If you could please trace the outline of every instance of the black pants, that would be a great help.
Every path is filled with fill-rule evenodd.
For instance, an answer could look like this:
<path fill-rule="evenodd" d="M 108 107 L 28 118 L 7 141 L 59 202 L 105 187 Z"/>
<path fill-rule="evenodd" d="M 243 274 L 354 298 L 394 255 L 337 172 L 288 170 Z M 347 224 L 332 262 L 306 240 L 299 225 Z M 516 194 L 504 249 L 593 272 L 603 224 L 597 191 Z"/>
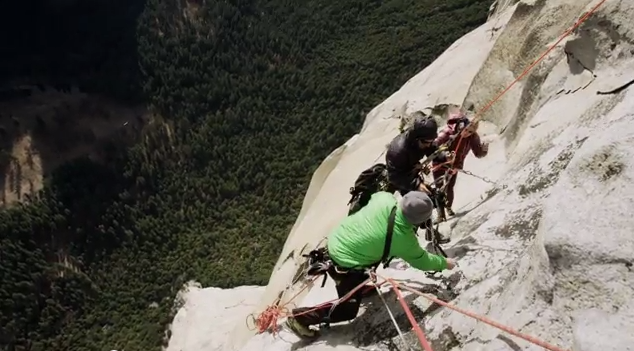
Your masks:
<path fill-rule="evenodd" d="M 457 174 L 453 174 L 446 172 L 448 168 L 442 167 L 440 169 L 433 172 L 434 181 L 438 189 L 442 188 L 446 184 L 445 192 L 446 198 L 443 204 L 442 204 L 444 208 L 451 208 L 453 204 L 454 196 L 454 188 L 456 184 Z M 446 174 L 447 178 L 444 177 Z"/>
<path fill-rule="evenodd" d="M 335 323 L 347 321 L 354 319 L 358 313 L 362 298 L 376 293 L 376 288 L 367 286 L 359 289 L 348 299 L 336 305 L 330 314 L 329 323 Z M 336 272 L 332 266 L 328 273 L 335 282 L 338 296 L 340 299 L 361 284 L 369 278 L 368 274 L 358 271 L 351 271 L 344 274 Z M 305 326 L 320 324 L 326 322 L 326 318 L 332 307 L 331 302 L 315 310 L 314 307 L 302 307 L 293 309 L 292 314 L 297 315 L 295 318 L 299 323 Z M 311 312 L 302 313 L 309 310 Z"/>

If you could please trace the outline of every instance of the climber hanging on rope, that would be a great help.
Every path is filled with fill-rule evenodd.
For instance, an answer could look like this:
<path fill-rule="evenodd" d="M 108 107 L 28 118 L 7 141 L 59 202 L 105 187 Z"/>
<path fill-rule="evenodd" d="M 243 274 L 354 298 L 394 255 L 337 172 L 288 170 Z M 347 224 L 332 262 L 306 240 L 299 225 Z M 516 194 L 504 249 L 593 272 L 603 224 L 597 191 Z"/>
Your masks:
<path fill-rule="evenodd" d="M 437 149 L 434 141 L 438 136 L 437 132 L 438 126 L 434 118 L 430 116 L 414 116 L 415 120 L 410 128 L 393 138 L 389 144 L 386 154 L 386 162 L 388 174 L 388 179 L 392 188 L 399 191 L 400 195 L 405 195 L 408 191 L 417 190 L 431 194 L 429 187 L 424 184 L 423 180 L 419 175 L 423 167 L 420 160 L 433 154 Z"/>
<path fill-rule="evenodd" d="M 443 194 L 425 184 L 421 173 L 429 174 L 429 167 L 420 163 L 421 159 L 430 157 L 438 152 L 438 144 L 434 143 L 437 137 L 438 124 L 432 116 L 426 116 L 421 112 L 413 114 L 414 120 L 411 127 L 398 135 L 389 143 L 386 158 L 389 187 L 388 192 L 398 191 L 402 196 L 413 190 L 417 190 L 425 192 L 432 198 L 435 208 L 442 208 L 444 200 Z M 432 234 L 438 244 L 447 244 L 451 239 L 442 236 L 439 232 L 432 227 L 431 218 L 420 226 L 425 231 L 425 239 L 432 242 Z"/>
<path fill-rule="evenodd" d="M 480 137 L 477 132 L 479 121 L 472 123 L 470 121 L 463 111 L 459 111 L 450 115 L 446 125 L 435 140 L 435 145 L 441 145 L 445 143 L 449 143 L 448 150 L 440 153 L 439 156 L 432 160 L 432 172 L 434 179 L 436 189 L 444 189 L 445 199 L 438 211 L 439 214 L 437 222 L 442 222 L 446 220 L 447 215 L 454 216 L 455 214 L 452 208 L 454 197 L 454 190 L 457 176 L 456 171 L 463 168 L 465 160 L 470 150 L 477 158 L 485 157 L 488 153 L 488 143 L 482 143 Z M 458 134 L 464 130 L 462 137 Z"/>
<path fill-rule="evenodd" d="M 415 268 L 426 271 L 440 271 L 454 268 L 455 264 L 452 259 L 429 253 L 420 247 L 416 235 L 416 228 L 431 217 L 433 209 L 432 201 L 426 193 L 419 191 L 410 191 L 398 201 L 392 193 L 380 191 L 373 194 L 369 202 L 357 212 L 344 218 L 328 237 L 326 252 L 330 263 L 326 272 L 335 282 L 338 296 L 342 298 L 353 291 L 349 299 L 341 299 L 340 303 L 323 304 L 316 307 L 303 307 L 294 309 L 285 325 L 300 337 L 310 339 L 316 338 L 320 334 L 309 326 L 341 322 L 355 319 L 362 299 L 366 295 L 361 287 L 374 289 L 371 285 L 363 286 L 371 281 L 367 270 L 375 268 L 392 257 L 400 257 Z"/>

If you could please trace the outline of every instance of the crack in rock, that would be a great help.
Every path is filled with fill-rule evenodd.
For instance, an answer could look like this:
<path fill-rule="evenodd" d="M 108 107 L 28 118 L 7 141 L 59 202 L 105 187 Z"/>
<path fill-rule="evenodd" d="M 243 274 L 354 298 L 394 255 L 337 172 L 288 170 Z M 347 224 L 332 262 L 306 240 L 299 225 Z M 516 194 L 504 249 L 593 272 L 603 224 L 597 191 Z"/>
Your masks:
<path fill-rule="evenodd" d="M 555 159 L 548 164 L 548 170 L 545 170 L 538 166 L 533 170 L 531 171 L 527 182 L 518 187 L 518 194 L 523 197 L 525 197 L 531 194 L 545 190 L 557 182 L 560 176 L 560 173 L 567 168 L 575 153 L 583 144 L 588 138 L 584 137 L 571 144 L 558 155 Z"/>

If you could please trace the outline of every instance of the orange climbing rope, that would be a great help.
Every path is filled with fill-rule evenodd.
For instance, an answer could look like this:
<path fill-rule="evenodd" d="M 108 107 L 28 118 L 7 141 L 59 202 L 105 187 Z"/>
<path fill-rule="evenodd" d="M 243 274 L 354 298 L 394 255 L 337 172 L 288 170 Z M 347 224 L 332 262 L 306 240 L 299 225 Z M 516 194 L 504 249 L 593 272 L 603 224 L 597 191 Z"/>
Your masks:
<path fill-rule="evenodd" d="M 504 95 L 518 82 L 523 78 L 552 51 L 569 35 L 591 16 L 591 15 L 595 13 L 598 8 L 604 4 L 607 0 L 601 0 L 600 2 L 582 16 L 579 19 L 575 24 L 563 33 L 557 41 L 553 44 L 536 60 L 532 63 L 510 84 L 486 105 L 476 113 L 472 122 L 477 122 L 483 115 L 487 111 Z M 450 171 L 453 176 L 457 171 L 454 166 L 455 158 L 452 160 L 432 167 L 432 171 L 444 166 L 451 164 Z M 464 137 L 464 130 L 460 133 L 457 145 L 455 150 L 459 150 Z"/>
<path fill-rule="evenodd" d="M 357 291 L 366 286 L 372 279 L 370 278 L 360 284 L 344 296 L 340 298 L 331 300 L 320 304 L 301 312 L 293 314 L 287 307 L 299 295 L 311 285 L 307 284 L 298 292 L 285 303 L 281 303 L 280 299 L 277 299 L 273 304 L 268 307 L 256 317 L 253 313 L 247 316 L 247 327 L 252 330 L 257 330 L 258 335 L 268 330 L 272 331 L 273 335 L 277 334 L 279 330 L 278 323 L 278 318 L 291 317 L 295 317 L 313 312 L 327 306 L 337 305 L 351 298 Z M 254 327 L 249 326 L 249 319 L 253 320 Z M 310 281 L 312 282 L 321 276 L 316 276 Z M 374 289 L 374 286 L 367 286 L 367 289 Z M 375 285 L 380 287 L 383 283 Z"/>

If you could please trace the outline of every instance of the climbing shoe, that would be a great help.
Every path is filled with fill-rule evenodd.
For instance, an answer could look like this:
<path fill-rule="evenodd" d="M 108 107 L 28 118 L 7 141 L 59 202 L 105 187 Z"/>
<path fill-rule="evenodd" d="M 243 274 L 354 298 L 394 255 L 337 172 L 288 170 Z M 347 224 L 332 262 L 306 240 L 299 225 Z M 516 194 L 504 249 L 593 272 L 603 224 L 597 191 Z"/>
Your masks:
<path fill-rule="evenodd" d="M 301 324 L 293 317 L 288 317 L 285 323 L 286 327 L 287 327 L 295 334 L 299 337 L 303 339 L 311 340 L 316 338 L 319 336 L 319 332 Z"/>
<path fill-rule="evenodd" d="M 446 214 L 449 216 L 454 216 L 455 214 L 455 212 L 450 208 L 446 208 Z"/>

